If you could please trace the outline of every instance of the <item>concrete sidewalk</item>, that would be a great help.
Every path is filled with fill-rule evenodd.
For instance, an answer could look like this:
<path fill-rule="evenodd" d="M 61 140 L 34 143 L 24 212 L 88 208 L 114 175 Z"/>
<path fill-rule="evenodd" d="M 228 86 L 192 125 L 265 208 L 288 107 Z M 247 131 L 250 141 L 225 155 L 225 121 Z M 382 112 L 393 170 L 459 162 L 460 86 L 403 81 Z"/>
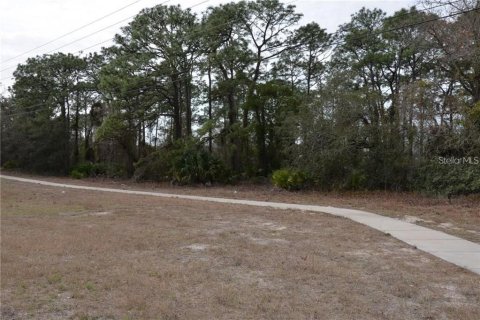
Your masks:
<path fill-rule="evenodd" d="M 322 206 L 294 204 L 272 202 L 245 200 L 208 197 L 141 191 L 94 187 L 56 183 L 45 181 L 0 175 L 1 178 L 11 180 L 49 186 L 95 191 L 120 193 L 192 200 L 265 207 L 280 209 L 291 209 L 295 210 L 319 212 L 347 218 L 388 234 L 423 251 L 431 254 L 444 260 L 469 270 L 480 275 L 480 245 L 445 233 L 396 219 L 387 217 L 364 211 Z"/>

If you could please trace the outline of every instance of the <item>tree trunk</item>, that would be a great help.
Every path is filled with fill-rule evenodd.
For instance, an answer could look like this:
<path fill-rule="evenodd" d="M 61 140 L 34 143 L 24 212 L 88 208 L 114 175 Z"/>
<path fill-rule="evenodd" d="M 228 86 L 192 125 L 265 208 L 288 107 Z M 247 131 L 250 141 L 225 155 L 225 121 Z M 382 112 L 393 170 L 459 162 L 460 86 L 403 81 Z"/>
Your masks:
<path fill-rule="evenodd" d="M 192 116 L 191 97 L 191 93 L 192 87 L 191 80 L 191 76 L 188 76 L 186 80 L 184 85 L 185 87 L 185 92 L 186 122 L 186 133 L 187 137 L 193 136 L 192 135 Z"/>
<path fill-rule="evenodd" d="M 309 53 L 308 67 L 307 74 L 307 95 L 310 95 L 311 84 L 312 70 L 313 58 L 311 50 Z"/>
<path fill-rule="evenodd" d="M 208 71 L 208 118 L 210 122 L 212 119 L 212 88 L 211 69 L 211 65 L 209 60 Z M 208 140 L 208 144 L 209 152 L 212 153 L 212 139 L 213 141 L 212 133 L 211 122 L 209 125 Z"/>
<path fill-rule="evenodd" d="M 65 97 L 63 103 L 61 107 L 61 115 L 63 120 L 64 130 L 64 136 L 62 137 L 63 141 L 64 152 L 63 159 L 64 161 L 63 166 L 63 170 L 64 174 L 68 174 L 70 169 L 70 123 L 69 125 L 70 109 L 68 99 L 69 98 Z"/>
<path fill-rule="evenodd" d="M 182 138 L 182 131 L 181 114 L 180 97 L 179 86 L 177 82 L 179 77 L 173 76 L 172 79 L 174 91 L 173 104 L 174 110 L 173 110 L 174 132 L 174 140 L 177 140 Z"/>
<path fill-rule="evenodd" d="M 76 95 L 75 115 L 75 123 L 74 128 L 75 132 L 74 139 L 74 162 L 75 164 L 79 162 L 79 116 L 80 104 L 78 91 Z"/>

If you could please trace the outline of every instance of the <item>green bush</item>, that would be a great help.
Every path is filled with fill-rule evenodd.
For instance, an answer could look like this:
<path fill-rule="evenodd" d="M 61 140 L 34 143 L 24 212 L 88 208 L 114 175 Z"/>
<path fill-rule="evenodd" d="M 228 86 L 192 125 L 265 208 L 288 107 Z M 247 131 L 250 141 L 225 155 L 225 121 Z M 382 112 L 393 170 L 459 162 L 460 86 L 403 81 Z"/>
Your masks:
<path fill-rule="evenodd" d="M 198 144 L 193 141 L 188 141 L 176 147 L 176 149 L 172 152 L 172 162 L 171 173 L 173 180 L 181 184 L 217 182 L 225 182 L 228 175 L 225 166 L 222 161 L 206 150 L 205 150 L 203 146 Z"/>
<path fill-rule="evenodd" d="M 93 177 L 102 176 L 110 178 L 114 178 L 125 177 L 126 173 L 125 168 L 118 164 L 112 163 L 93 163 L 85 162 L 87 163 L 76 164 L 71 171 L 70 176 L 77 179 L 80 179 L 88 177 Z"/>
<path fill-rule="evenodd" d="M 135 171 L 133 176 L 134 180 L 138 180 L 165 181 L 171 179 L 170 175 L 171 167 L 171 153 L 168 149 L 163 149 L 158 151 L 153 152 L 145 157 L 141 158 L 135 165 Z"/>
<path fill-rule="evenodd" d="M 76 171 L 75 169 L 70 172 L 70 177 L 74 178 L 75 179 L 81 179 L 85 178 L 85 175 L 81 172 L 77 170 Z"/>
<path fill-rule="evenodd" d="M 138 161 L 135 165 L 134 179 L 139 180 L 154 180 L 161 181 L 170 180 L 176 183 L 183 184 L 217 182 L 226 182 L 228 178 L 227 170 L 223 162 L 213 154 L 207 151 L 200 142 L 193 140 L 187 140 L 185 141 L 179 141 L 172 146 L 166 147 L 152 153 Z"/>
<path fill-rule="evenodd" d="M 290 170 L 286 169 L 281 169 L 273 172 L 272 177 L 272 181 L 275 186 L 282 188 L 287 189 L 289 176 L 290 176 Z"/>
<path fill-rule="evenodd" d="M 480 193 L 480 164 L 441 164 L 436 160 L 423 164 L 419 169 L 419 173 L 415 188 L 426 193 L 445 196 L 465 195 L 477 193 Z"/>
<path fill-rule="evenodd" d="M 101 176 L 111 178 L 120 178 L 125 177 L 127 176 L 127 172 L 124 166 L 121 165 L 116 163 L 97 163 L 93 165 L 93 170 L 92 168 L 91 176 Z"/>
<path fill-rule="evenodd" d="M 361 171 L 353 169 L 351 172 L 344 187 L 344 189 L 354 190 L 358 190 L 363 188 L 365 187 L 366 179 L 366 175 Z"/>
<path fill-rule="evenodd" d="M 85 177 L 93 176 L 95 172 L 95 165 L 87 162 L 88 163 L 84 163 L 78 164 L 72 169 L 72 172 L 75 171 L 78 173 L 79 173 Z"/>
<path fill-rule="evenodd" d="M 285 169 L 280 169 L 273 172 L 272 177 L 272 181 L 275 186 L 291 191 L 296 190 L 302 189 L 305 185 L 306 181 L 306 175 L 301 172 L 297 170 Z"/>
<path fill-rule="evenodd" d="M 3 165 L 2 168 L 8 170 L 10 169 L 14 169 L 18 167 L 18 163 L 16 161 L 12 160 L 10 160 L 6 161 Z"/>

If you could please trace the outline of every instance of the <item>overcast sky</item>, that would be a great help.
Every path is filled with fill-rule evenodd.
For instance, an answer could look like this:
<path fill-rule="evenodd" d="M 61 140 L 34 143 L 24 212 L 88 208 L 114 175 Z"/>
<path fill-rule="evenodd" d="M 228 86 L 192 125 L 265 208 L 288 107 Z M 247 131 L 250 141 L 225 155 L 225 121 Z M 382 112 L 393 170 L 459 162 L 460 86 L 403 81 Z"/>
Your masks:
<path fill-rule="evenodd" d="M 6 88 L 12 84 L 11 77 L 16 65 L 23 62 L 30 56 L 60 51 L 74 53 L 95 51 L 104 46 L 108 46 L 110 42 L 94 45 L 110 39 L 118 32 L 120 27 L 127 24 L 131 17 L 144 7 L 150 7 L 164 2 L 169 5 L 181 4 L 183 8 L 195 6 L 192 10 L 200 13 L 208 7 L 222 3 L 231 2 L 231 0 L 189 0 L 183 1 L 173 0 L 169 1 L 161 0 L 12 0 L 1 0 L 0 5 L 0 70 L 9 69 L 0 72 L 0 93 L 5 93 Z M 305 15 L 299 24 L 315 21 L 330 32 L 334 32 L 339 25 L 349 21 L 350 15 L 357 11 L 364 6 L 370 8 L 380 8 L 388 13 L 393 13 L 401 8 L 413 6 L 417 2 L 413 0 L 364 1 L 358 0 L 343 1 L 305 0 L 287 0 L 283 2 L 298 6 L 296 11 Z M 32 49 L 113 12 L 126 7 L 106 18 L 92 24 L 65 37 L 19 57 L 13 58 Z M 105 30 L 95 33 L 97 31 L 105 28 Z"/>

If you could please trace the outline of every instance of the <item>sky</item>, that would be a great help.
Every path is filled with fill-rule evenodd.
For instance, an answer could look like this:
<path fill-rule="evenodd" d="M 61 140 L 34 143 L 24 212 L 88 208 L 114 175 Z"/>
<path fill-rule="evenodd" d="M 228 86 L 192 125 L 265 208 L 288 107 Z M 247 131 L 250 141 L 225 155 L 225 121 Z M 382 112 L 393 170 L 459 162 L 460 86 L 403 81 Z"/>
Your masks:
<path fill-rule="evenodd" d="M 138 13 L 142 8 L 154 6 L 158 4 L 172 5 L 181 4 L 182 8 L 192 7 L 193 11 L 200 13 L 210 6 L 214 6 L 223 3 L 232 2 L 232 0 L 189 0 L 183 1 L 169 0 L 1 0 L 0 5 L 0 71 L 0 94 L 6 94 L 8 86 L 12 85 L 12 74 L 17 64 L 22 63 L 29 57 L 49 53 L 59 52 L 80 54 L 97 51 L 103 46 L 108 46 L 115 34 L 119 32 L 121 26 L 127 25 L 134 15 Z M 351 15 L 363 7 L 372 8 L 380 8 L 390 14 L 400 9 L 414 5 L 418 1 L 412 0 L 390 0 L 378 1 L 344 0 L 340 1 L 330 0 L 283 0 L 284 3 L 295 5 L 298 12 L 304 14 L 299 26 L 314 21 L 330 32 L 335 32 L 338 26 L 349 21 Z M 61 36 L 74 31 L 61 39 L 55 40 Z M 39 49 L 31 50 L 41 45 Z M 84 25 L 88 26 L 77 30 Z"/>

